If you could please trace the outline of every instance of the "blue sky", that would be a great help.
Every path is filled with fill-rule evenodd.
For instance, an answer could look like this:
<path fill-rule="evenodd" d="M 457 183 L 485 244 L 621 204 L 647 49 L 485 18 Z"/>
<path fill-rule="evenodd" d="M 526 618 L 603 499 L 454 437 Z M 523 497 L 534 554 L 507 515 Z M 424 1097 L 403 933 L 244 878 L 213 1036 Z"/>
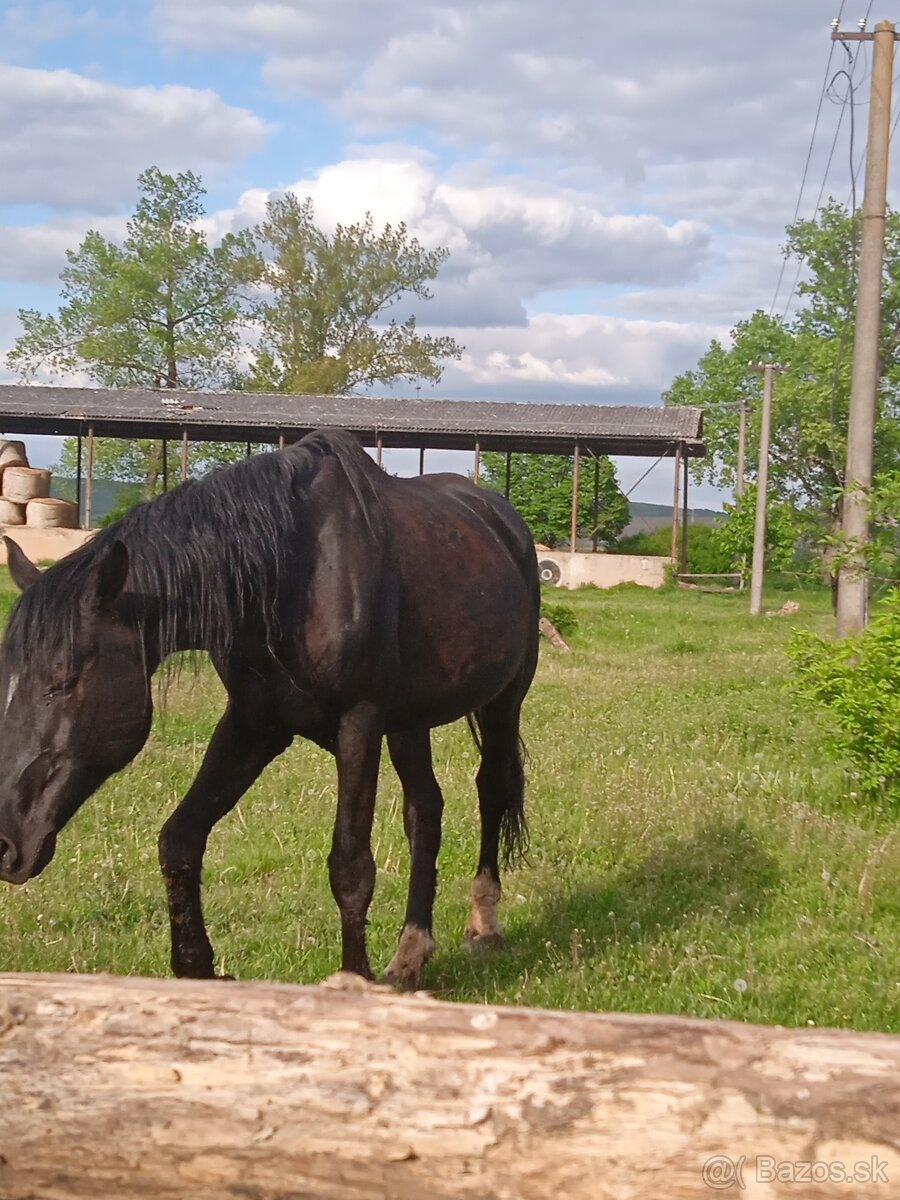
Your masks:
<path fill-rule="evenodd" d="M 790 287 L 775 297 L 784 227 L 792 218 L 830 46 L 831 11 L 816 0 L 745 5 L 699 0 L 686 9 L 654 0 L 624 8 L 590 0 L 481 0 L 392 0 L 141 0 L 127 3 L 23 2 L 0 5 L 0 350 L 13 344 L 20 305 L 52 309 L 64 254 L 92 227 L 117 237 L 135 201 L 135 176 L 148 165 L 199 172 L 206 184 L 212 233 L 258 220 L 270 191 L 288 188 L 313 196 L 323 226 L 372 212 L 378 221 L 405 219 L 419 239 L 452 252 L 430 302 L 416 308 L 420 327 L 452 333 L 466 350 L 430 395 L 459 398 L 655 404 L 675 374 L 693 366 L 710 342 L 758 307 L 782 309 Z M 810 216 L 841 107 L 826 100 L 800 215 Z M 825 187 L 842 200 L 850 187 L 844 130 Z M 669 469 L 653 472 L 634 498 L 670 502 Z M 626 488 L 649 465 L 635 459 L 618 464 Z M 721 496 L 695 488 L 695 502 L 716 504 Z M 863 14 L 845 10 L 848 28 Z M 37 458 L 55 449 L 34 445 Z"/>

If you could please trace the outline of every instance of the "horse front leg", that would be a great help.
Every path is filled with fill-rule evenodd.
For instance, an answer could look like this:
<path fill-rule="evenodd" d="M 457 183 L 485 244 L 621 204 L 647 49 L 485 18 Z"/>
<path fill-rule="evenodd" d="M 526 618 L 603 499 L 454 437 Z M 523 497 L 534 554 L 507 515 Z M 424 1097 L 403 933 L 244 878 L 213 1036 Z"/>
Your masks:
<path fill-rule="evenodd" d="M 432 917 L 437 878 L 437 858 L 441 844 L 442 794 L 433 772 L 430 731 L 425 729 L 416 732 L 389 735 L 387 739 L 390 756 L 402 784 L 404 801 L 404 825 L 411 857 L 408 899 L 404 924 L 396 951 L 384 974 L 385 980 L 402 989 L 410 990 L 417 987 L 422 969 L 433 954 L 435 947 L 432 931 Z"/>
<path fill-rule="evenodd" d="M 171 930 L 171 966 L 176 977 L 211 978 L 215 976 L 212 948 L 206 931 L 201 904 L 201 869 L 208 836 L 214 824 L 230 811 L 267 765 L 291 743 L 291 734 L 269 730 L 263 734 L 255 723 L 251 726 L 230 701 L 215 730 L 194 783 L 163 827 L 159 839 L 159 857 L 166 888 Z"/>
<path fill-rule="evenodd" d="M 338 780 L 338 803 L 331 851 L 328 860 L 331 889 L 340 911 L 342 931 L 342 970 L 372 979 L 365 944 L 365 929 L 368 908 L 374 891 L 375 866 L 371 848 L 371 835 L 383 730 L 383 718 L 380 710 L 372 703 L 358 705 L 343 715 L 339 724 L 335 746 Z"/>

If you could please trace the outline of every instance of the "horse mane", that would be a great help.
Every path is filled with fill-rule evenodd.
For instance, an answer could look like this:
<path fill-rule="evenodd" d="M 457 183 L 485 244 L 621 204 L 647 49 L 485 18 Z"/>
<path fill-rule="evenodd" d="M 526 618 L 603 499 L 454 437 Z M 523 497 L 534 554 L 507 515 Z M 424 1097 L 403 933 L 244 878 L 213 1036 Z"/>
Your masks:
<path fill-rule="evenodd" d="M 284 582 L 296 578 L 302 539 L 297 538 L 298 518 L 312 477 L 325 456 L 337 458 L 372 531 L 381 526 L 381 512 L 371 474 L 376 469 L 352 434 L 328 430 L 315 432 L 283 451 L 259 454 L 180 486 L 156 498 L 135 506 L 76 550 L 51 566 L 15 601 L 7 625 L 3 649 L 16 667 L 38 652 L 56 670 L 69 671 L 74 664 L 80 617 L 80 602 L 97 563 L 114 542 L 122 542 L 130 555 L 126 592 L 135 600 L 121 609 L 137 623 L 147 618 L 144 597 L 158 599 L 158 647 L 161 661 L 179 647 L 179 633 L 187 626 L 214 658 L 227 656 L 237 632 L 251 616 L 272 648 L 278 640 L 280 599 Z"/>

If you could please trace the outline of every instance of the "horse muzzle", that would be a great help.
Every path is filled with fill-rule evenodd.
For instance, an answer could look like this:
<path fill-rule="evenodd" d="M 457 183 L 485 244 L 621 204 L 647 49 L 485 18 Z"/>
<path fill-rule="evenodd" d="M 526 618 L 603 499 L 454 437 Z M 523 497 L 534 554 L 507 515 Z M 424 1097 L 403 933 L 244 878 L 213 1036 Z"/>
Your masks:
<path fill-rule="evenodd" d="M 23 852 L 8 838 L 0 835 L 0 880 L 15 885 L 23 884 L 41 873 L 53 858 L 55 851 L 57 834 L 49 831 L 30 853 Z"/>

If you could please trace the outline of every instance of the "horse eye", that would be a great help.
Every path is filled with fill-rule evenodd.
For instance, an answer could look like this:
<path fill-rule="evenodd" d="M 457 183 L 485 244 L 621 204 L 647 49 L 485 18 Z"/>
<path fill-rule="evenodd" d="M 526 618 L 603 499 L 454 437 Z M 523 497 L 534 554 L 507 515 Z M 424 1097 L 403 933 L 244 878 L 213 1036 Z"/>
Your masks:
<path fill-rule="evenodd" d="M 72 675 L 60 683 L 53 685 L 45 691 L 44 696 L 48 699 L 52 699 L 61 696 L 65 696 L 71 693 L 74 689 L 78 681 L 78 675 Z"/>

